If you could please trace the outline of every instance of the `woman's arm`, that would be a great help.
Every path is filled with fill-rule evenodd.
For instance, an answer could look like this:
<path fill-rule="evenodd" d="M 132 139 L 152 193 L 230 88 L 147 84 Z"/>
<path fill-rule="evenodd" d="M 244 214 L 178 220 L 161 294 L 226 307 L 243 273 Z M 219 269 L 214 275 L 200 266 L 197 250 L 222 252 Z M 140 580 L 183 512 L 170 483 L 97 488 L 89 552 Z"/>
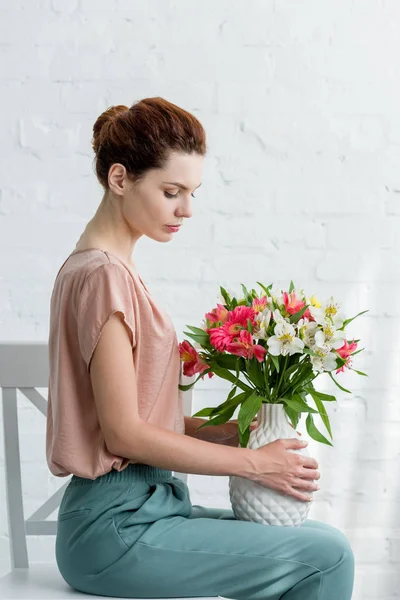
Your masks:
<path fill-rule="evenodd" d="M 309 496 L 300 490 L 316 490 L 312 481 L 318 477 L 316 460 L 287 451 L 303 446 L 298 439 L 279 440 L 255 450 L 207 442 L 154 425 L 142 420 L 138 412 L 136 374 L 133 361 L 131 342 L 121 317 L 114 313 L 105 324 L 89 365 L 91 379 L 100 426 L 107 446 L 112 453 L 122 457 L 133 459 L 137 462 L 181 473 L 225 476 L 230 475 L 243 477 L 303 500 L 310 500 Z M 229 423 L 229 427 L 237 427 L 236 423 Z M 203 430 L 213 430 L 212 426 Z"/>
<path fill-rule="evenodd" d="M 252 477 L 254 454 L 250 449 L 220 445 L 171 431 L 144 421 L 140 417 L 138 409 L 136 374 L 133 361 L 131 344 L 121 316 L 115 312 L 104 325 L 101 336 L 94 351 L 90 365 L 90 374 L 99 422 L 107 447 L 113 454 L 134 460 L 138 462 L 182 473 L 213 475 L 239 475 L 243 477 Z M 211 426 L 199 432 L 203 435 L 215 435 Z M 189 422 L 193 427 L 192 432 L 198 426 L 196 418 Z"/>

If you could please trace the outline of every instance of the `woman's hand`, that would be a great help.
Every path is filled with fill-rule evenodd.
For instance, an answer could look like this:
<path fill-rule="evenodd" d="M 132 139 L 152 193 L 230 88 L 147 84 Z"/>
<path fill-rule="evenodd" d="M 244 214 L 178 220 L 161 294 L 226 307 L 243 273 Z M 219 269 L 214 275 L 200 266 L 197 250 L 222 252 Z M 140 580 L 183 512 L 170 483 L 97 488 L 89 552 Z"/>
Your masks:
<path fill-rule="evenodd" d="M 289 450 L 298 450 L 306 446 L 308 442 L 303 442 L 297 438 L 279 439 L 253 450 L 253 457 L 250 462 L 254 471 L 247 477 L 259 485 L 273 489 L 285 495 L 291 496 L 302 501 L 309 501 L 313 498 L 308 494 L 319 489 L 315 481 L 319 479 L 318 464 L 316 460 L 310 457 L 291 452 Z"/>

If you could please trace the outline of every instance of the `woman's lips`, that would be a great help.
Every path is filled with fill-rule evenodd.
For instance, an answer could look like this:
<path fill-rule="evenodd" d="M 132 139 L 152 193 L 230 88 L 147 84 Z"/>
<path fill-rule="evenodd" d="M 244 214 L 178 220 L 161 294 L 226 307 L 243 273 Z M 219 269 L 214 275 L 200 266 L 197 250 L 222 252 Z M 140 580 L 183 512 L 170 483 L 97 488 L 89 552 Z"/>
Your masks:
<path fill-rule="evenodd" d="M 175 232 L 179 231 L 180 227 L 181 226 L 171 226 L 167 225 L 168 229 L 173 232 Z"/>

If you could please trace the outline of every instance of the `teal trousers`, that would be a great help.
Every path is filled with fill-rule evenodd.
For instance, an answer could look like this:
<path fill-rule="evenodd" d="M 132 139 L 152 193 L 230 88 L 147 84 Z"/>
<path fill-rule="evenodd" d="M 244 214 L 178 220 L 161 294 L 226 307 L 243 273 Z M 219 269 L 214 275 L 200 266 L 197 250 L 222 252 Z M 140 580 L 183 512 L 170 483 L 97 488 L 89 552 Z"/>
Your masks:
<path fill-rule="evenodd" d="M 188 486 L 169 471 L 142 464 L 133 464 L 121 472 L 113 471 L 94 480 L 73 476 L 65 492 L 59 509 L 56 542 L 56 559 L 61 575 L 72 588 L 90 594 L 129 598 L 154 598 L 216 596 L 241 600 L 349 600 L 352 594 L 354 571 L 353 553 L 345 536 L 337 529 L 316 521 L 307 521 L 300 527 L 278 527 L 236 519 L 230 509 L 209 508 L 191 504 Z"/>

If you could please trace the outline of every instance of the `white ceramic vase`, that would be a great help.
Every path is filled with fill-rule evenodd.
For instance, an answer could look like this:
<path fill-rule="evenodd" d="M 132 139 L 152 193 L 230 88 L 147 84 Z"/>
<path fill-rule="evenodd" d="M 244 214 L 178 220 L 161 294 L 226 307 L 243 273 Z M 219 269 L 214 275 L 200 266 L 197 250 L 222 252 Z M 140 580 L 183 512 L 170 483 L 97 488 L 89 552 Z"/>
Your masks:
<path fill-rule="evenodd" d="M 287 496 L 269 488 L 260 485 L 246 478 L 235 476 L 229 476 L 229 492 L 232 509 L 237 519 L 257 522 L 270 525 L 289 526 L 300 526 L 308 516 L 311 503 L 298 500 L 291 496 Z M 255 449 L 281 438 L 296 438 L 300 437 L 290 424 L 282 404 L 273 404 L 263 403 L 257 415 L 258 425 L 250 434 L 248 448 Z M 309 456 L 307 449 L 289 450 L 304 455 Z"/>

